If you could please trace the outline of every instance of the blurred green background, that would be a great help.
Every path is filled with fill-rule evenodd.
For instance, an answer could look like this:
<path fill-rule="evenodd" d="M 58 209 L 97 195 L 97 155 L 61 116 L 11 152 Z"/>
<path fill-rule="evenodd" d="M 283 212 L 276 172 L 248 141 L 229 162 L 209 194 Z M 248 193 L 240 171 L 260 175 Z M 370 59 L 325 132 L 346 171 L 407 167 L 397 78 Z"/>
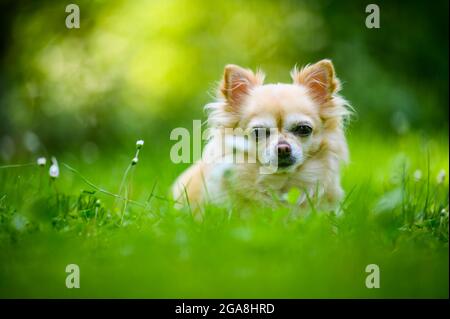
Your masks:
<path fill-rule="evenodd" d="M 410 132 L 447 132 L 448 125 L 448 1 L 407 1 L 378 1 L 381 11 L 381 29 L 369 29 L 365 27 L 367 1 L 211 1 L 188 0 L 152 1 L 77 1 L 81 12 L 81 29 L 65 28 L 65 1 L 3 1 L 1 22 L 0 131 L 1 159 L 7 162 L 20 153 L 38 151 L 37 138 L 50 152 L 70 151 L 79 156 L 122 145 L 141 137 L 148 141 L 167 140 L 171 129 L 178 126 L 191 127 L 191 119 L 204 117 L 202 106 L 211 100 L 225 64 L 233 63 L 254 69 L 260 67 L 267 73 L 267 82 L 290 82 L 289 72 L 295 64 L 302 65 L 326 58 L 331 58 L 343 83 L 343 93 L 358 110 L 353 131 L 363 130 L 383 134 L 386 139 Z"/>
<path fill-rule="evenodd" d="M 376 1 L 381 11 L 381 29 L 366 29 L 366 7 L 372 1 L 217 1 L 195 0 L 149 1 L 76 1 L 81 11 L 81 29 L 67 29 L 65 8 L 69 1 L 0 1 L 0 297 L 190 297 L 359 298 L 398 297 L 448 298 L 448 107 L 448 1 Z M 352 162 L 343 169 L 342 181 L 347 197 L 342 205 L 343 215 L 313 214 L 294 219 L 290 209 L 254 208 L 250 213 L 208 206 L 204 224 L 194 224 L 188 210 L 176 211 L 166 197 L 170 185 L 187 164 L 177 165 L 170 161 L 170 130 L 180 126 L 191 129 L 193 119 L 206 119 L 202 106 L 211 101 L 225 64 L 233 63 L 267 72 L 267 82 L 290 82 L 289 71 L 296 65 L 311 63 L 324 58 L 332 58 L 345 95 L 357 111 L 347 131 Z M 145 204 L 145 208 L 120 202 L 85 183 L 82 176 L 102 188 L 117 194 L 126 168 L 134 154 L 136 139 L 146 140 L 137 164 L 130 172 L 127 182 L 128 197 Z M 64 284 L 66 264 L 77 263 L 82 269 L 81 289 L 67 289 Z M 49 182 L 48 167 L 34 165 L 36 157 L 55 155 L 60 163 L 61 177 Z M 364 266 L 373 263 L 381 265 L 381 289 L 366 289 Z M 6 166 L 18 163 L 33 163 L 24 167 Z M 68 163 L 81 173 L 71 171 L 62 163 Z"/>

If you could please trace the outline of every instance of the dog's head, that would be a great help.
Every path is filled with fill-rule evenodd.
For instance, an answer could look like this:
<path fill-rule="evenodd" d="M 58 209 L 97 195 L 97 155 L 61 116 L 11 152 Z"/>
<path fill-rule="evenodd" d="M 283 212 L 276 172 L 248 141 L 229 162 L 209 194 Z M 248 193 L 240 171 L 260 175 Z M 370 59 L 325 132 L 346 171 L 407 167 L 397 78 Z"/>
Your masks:
<path fill-rule="evenodd" d="M 246 133 L 246 140 L 247 150 L 256 150 L 258 163 L 276 168 L 275 173 L 294 171 L 309 159 L 319 156 L 324 151 L 330 151 L 345 161 L 347 151 L 343 134 L 343 117 L 349 114 L 346 101 L 337 94 L 340 88 L 340 81 L 336 78 L 333 63 L 329 60 L 323 60 L 315 64 L 307 66 L 299 70 L 295 68 L 291 73 L 293 84 L 263 84 L 264 76 L 262 72 L 255 73 L 235 65 L 226 65 L 224 72 L 224 76 L 220 86 L 221 102 L 213 103 L 208 106 L 211 111 L 209 121 L 214 127 L 221 127 L 239 129 Z"/>

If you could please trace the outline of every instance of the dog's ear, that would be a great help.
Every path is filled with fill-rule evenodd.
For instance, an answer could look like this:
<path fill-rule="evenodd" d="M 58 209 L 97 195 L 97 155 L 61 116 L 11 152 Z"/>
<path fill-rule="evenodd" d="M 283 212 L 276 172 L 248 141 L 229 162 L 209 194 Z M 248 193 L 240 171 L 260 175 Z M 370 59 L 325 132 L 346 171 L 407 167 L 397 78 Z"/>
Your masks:
<path fill-rule="evenodd" d="M 220 86 L 220 91 L 227 101 L 232 110 L 235 111 L 237 110 L 245 97 L 250 91 L 254 87 L 263 83 L 264 76 L 261 71 L 255 74 L 250 70 L 244 69 L 236 65 L 229 64 L 225 67 L 223 79 Z"/>
<path fill-rule="evenodd" d="M 314 100 L 321 104 L 328 102 L 332 97 L 333 93 L 336 93 L 340 88 L 339 80 L 336 78 L 334 68 L 331 60 L 325 59 L 312 65 L 308 65 L 300 70 L 295 68 L 291 73 L 294 83 L 307 87 L 308 91 Z"/>

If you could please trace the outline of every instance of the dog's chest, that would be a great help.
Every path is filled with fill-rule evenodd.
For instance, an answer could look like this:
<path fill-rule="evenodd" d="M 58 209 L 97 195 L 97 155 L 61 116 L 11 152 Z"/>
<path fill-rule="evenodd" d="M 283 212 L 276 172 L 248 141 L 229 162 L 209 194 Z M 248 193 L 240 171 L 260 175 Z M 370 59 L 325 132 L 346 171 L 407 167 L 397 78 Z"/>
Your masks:
<path fill-rule="evenodd" d="M 290 187 L 290 180 L 289 176 L 285 175 L 260 175 L 256 181 L 256 188 L 260 191 L 264 193 L 268 191 L 274 192 L 280 194 L 280 195 L 288 191 Z"/>

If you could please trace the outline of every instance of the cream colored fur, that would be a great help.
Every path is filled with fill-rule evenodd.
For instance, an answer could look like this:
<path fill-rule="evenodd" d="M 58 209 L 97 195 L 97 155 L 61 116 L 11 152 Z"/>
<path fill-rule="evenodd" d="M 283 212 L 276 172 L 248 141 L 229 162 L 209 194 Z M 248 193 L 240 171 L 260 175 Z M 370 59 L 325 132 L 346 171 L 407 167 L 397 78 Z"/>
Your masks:
<path fill-rule="evenodd" d="M 255 202 L 271 206 L 276 205 L 291 188 L 295 187 L 303 191 L 297 202 L 299 207 L 308 207 L 307 196 L 318 199 L 318 208 L 335 208 L 344 194 L 340 184 L 340 163 L 348 161 L 348 150 L 344 132 L 344 118 L 350 114 L 348 103 L 339 95 L 340 83 L 335 75 L 332 63 L 328 60 L 323 60 L 313 65 L 309 65 L 300 70 L 294 69 L 291 73 L 293 84 L 263 84 L 264 76 L 262 72 L 254 73 L 234 65 L 228 65 L 225 70 L 217 101 L 206 105 L 209 114 L 208 121 L 212 134 L 204 149 L 202 159 L 191 166 L 175 181 L 173 188 L 173 195 L 179 206 L 189 204 L 194 211 L 201 211 L 202 204 L 208 201 L 219 204 L 225 204 L 235 200 Z M 239 128 L 246 132 L 255 125 L 269 126 L 276 130 L 276 137 L 270 136 L 265 144 L 257 147 L 265 147 L 268 158 L 272 156 L 272 150 L 280 140 L 290 144 L 296 161 L 292 166 L 270 174 L 261 174 L 261 165 L 260 158 L 255 159 L 256 163 L 235 163 L 224 159 L 232 157 L 232 152 L 217 155 L 220 143 L 228 138 L 225 128 Z M 312 135 L 304 137 L 295 135 L 289 129 L 298 122 L 306 123 L 312 127 Z M 257 141 L 249 141 L 256 148 Z"/>

